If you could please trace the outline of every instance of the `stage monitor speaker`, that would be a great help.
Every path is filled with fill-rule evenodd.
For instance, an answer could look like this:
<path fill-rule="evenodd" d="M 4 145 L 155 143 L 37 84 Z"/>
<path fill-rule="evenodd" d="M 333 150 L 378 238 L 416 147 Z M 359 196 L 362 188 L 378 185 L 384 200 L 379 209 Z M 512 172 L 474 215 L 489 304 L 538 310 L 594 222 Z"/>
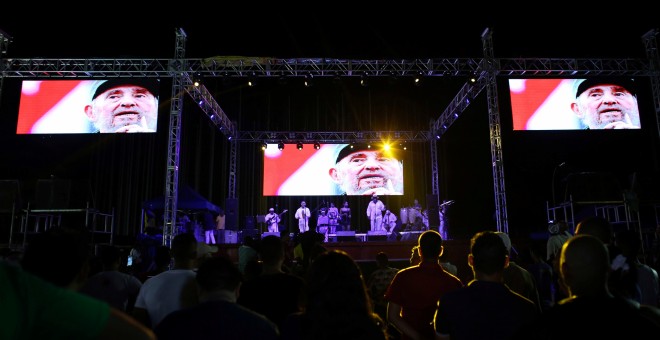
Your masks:
<path fill-rule="evenodd" d="M 262 239 L 267 236 L 275 236 L 280 237 L 280 232 L 266 232 L 262 233 L 261 237 Z"/>
<path fill-rule="evenodd" d="M 420 231 L 413 231 L 411 232 L 402 232 L 401 235 L 402 235 L 401 240 L 404 241 L 417 241 L 422 232 Z"/>
<path fill-rule="evenodd" d="M 387 232 L 385 231 L 368 231 L 367 234 L 367 241 L 386 241 L 388 236 Z"/>
<path fill-rule="evenodd" d="M 356 235 L 355 231 L 338 231 L 337 230 L 336 235 L 337 242 L 355 242 L 356 240 Z"/>
<path fill-rule="evenodd" d="M 226 215 L 225 225 L 225 229 L 237 231 L 238 229 L 238 217 L 239 213 L 238 208 L 238 199 L 232 198 L 228 198 L 226 201 L 226 207 L 225 211 Z"/>

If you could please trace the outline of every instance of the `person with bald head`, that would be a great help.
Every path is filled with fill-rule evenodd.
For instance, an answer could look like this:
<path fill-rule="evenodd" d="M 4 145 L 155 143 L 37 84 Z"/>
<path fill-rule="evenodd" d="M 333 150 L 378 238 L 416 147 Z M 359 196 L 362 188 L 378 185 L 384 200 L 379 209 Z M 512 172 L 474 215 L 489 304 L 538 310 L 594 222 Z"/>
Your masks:
<path fill-rule="evenodd" d="M 640 305 L 631 300 L 615 296 L 609 291 L 608 282 L 610 271 L 609 253 L 604 243 L 595 236 L 583 234 L 574 236 L 563 245 L 559 263 L 561 279 L 567 290 L 568 296 L 549 309 L 535 321 L 526 326 L 516 338 L 523 339 L 564 339 L 568 338 L 613 339 L 646 339 L 651 334 L 660 334 L 660 308 Z M 559 326 L 571 324 L 570 328 Z"/>

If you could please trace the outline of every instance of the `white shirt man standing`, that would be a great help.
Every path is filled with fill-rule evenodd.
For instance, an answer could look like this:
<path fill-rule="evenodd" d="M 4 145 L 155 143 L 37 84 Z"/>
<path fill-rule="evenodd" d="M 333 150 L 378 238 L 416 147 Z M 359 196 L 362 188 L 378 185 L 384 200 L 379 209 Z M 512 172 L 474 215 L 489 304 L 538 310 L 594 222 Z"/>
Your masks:
<path fill-rule="evenodd" d="M 307 206 L 306 208 L 306 203 L 305 201 L 301 201 L 301 205 L 297 210 L 294 216 L 298 221 L 298 222 L 300 233 L 303 233 L 309 231 L 309 219 L 311 214 L 310 210 Z"/>
<path fill-rule="evenodd" d="M 369 219 L 371 223 L 370 228 L 371 231 L 375 231 L 382 230 L 382 225 L 383 212 L 385 209 L 383 202 L 379 200 L 378 196 L 374 194 L 369 204 L 366 212 Z"/>

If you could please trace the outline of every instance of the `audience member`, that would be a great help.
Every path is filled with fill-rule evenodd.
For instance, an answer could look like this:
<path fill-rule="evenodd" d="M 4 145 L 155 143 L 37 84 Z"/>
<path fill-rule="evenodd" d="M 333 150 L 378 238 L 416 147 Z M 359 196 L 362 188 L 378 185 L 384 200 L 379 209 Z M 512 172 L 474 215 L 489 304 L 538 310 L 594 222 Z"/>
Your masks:
<path fill-rule="evenodd" d="M 245 307 L 264 315 L 270 320 L 281 327 L 286 316 L 292 313 L 301 311 L 304 303 L 304 287 L 305 283 L 303 278 L 283 271 L 284 255 L 284 243 L 280 237 L 272 235 L 263 238 L 260 245 L 262 264 L 261 274 L 249 281 L 244 282 L 240 290 L 240 294 L 237 302 Z"/>
<path fill-rule="evenodd" d="M 616 271 L 620 269 L 622 264 L 621 260 L 625 260 L 625 258 L 619 257 L 621 250 L 615 245 L 613 225 L 605 218 L 600 216 L 590 216 L 580 221 L 576 227 L 575 235 L 590 235 L 594 236 L 603 242 L 608 250 L 611 268 L 611 270 Z M 610 293 L 616 296 L 629 298 L 635 296 L 635 290 L 633 286 L 624 284 L 631 281 L 620 280 L 620 270 L 618 274 L 608 275 Z M 564 293 L 567 287 L 563 287 Z M 617 258 L 619 262 L 615 265 Z"/>
<path fill-rule="evenodd" d="M 556 257 L 557 258 L 562 246 L 572 235 L 568 230 L 569 228 L 568 224 L 564 221 L 557 221 L 556 223 L 549 226 L 548 230 L 550 235 L 547 241 L 546 248 L 546 258 L 548 263 L 552 263 Z"/>
<path fill-rule="evenodd" d="M 80 290 L 81 292 L 85 294 L 106 302 L 113 307 L 123 311 L 131 313 L 134 306 L 135 300 L 143 283 L 135 276 L 119 271 L 122 258 L 120 249 L 113 245 L 109 245 L 100 248 L 100 258 L 102 267 L 102 271 L 95 274 L 88 278 Z"/>
<path fill-rule="evenodd" d="M 451 263 L 448 258 L 447 253 L 443 251 L 440 257 L 439 256 L 440 261 L 440 265 L 447 271 L 453 275 L 458 277 L 458 270 L 457 266 Z"/>
<path fill-rule="evenodd" d="M 645 339 L 654 334 L 660 334 L 659 312 L 658 308 L 647 306 L 642 308 L 631 300 L 614 296 L 609 290 L 608 283 L 611 262 L 606 245 L 598 238 L 592 235 L 576 232 L 576 235 L 565 243 L 560 254 L 560 277 L 568 292 L 569 297 L 560 301 L 521 331 L 517 338 L 526 339 Z M 570 324 L 570 328 L 561 326 Z"/>
<path fill-rule="evenodd" d="M 0 260 L 0 312 L 1 327 L 0 328 L 0 339 L 89 339 L 156 340 L 155 334 L 126 314 L 110 306 L 104 302 L 65 288 L 53 284 L 22 269 L 19 265 Z"/>
<path fill-rule="evenodd" d="M 163 318 L 173 311 L 192 306 L 198 303 L 197 291 L 195 284 L 195 268 L 197 261 L 197 241 L 194 235 L 190 233 L 183 233 L 175 236 L 172 241 L 171 250 L 174 260 L 172 269 L 161 273 L 145 281 L 140 290 L 136 301 L 133 315 L 139 321 L 153 329 L 158 325 Z"/>
<path fill-rule="evenodd" d="M 527 248 L 522 252 L 520 257 L 523 258 L 525 264 L 524 266 L 534 278 L 538 292 L 541 310 L 543 312 L 552 306 L 556 302 L 553 279 L 555 274 L 552 266 L 544 260 L 545 243 L 535 243 L 533 242 L 531 246 Z"/>
<path fill-rule="evenodd" d="M 385 298 L 388 302 L 387 311 L 387 319 L 401 334 L 401 340 L 414 339 L 431 339 L 434 335 L 434 330 L 432 324 L 438 301 L 447 293 L 463 287 L 461 280 L 443 269 L 439 262 L 439 258 L 443 251 L 442 238 L 438 232 L 433 230 L 429 230 L 422 233 L 419 238 L 417 250 L 421 259 L 420 263 L 401 270 L 396 274 L 385 294 Z"/>
<path fill-rule="evenodd" d="M 391 267 L 389 264 L 389 258 L 386 252 L 380 252 L 375 256 L 377 268 L 371 274 L 367 282 L 367 287 L 374 305 L 374 309 L 383 319 L 387 319 L 387 302 L 384 297 L 386 291 L 399 269 Z"/>
<path fill-rule="evenodd" d="M 638 303 L 659 307 L 660 305 L 659 295 L 660 285 L 657 271 L 639 260 L 641 245 L 640 236 L 634 230 L 624 230 L 615 234 L 615 244 L 622 252 L 620 256 L 624 258 L 620 260 L 621 265 L 610 275 L 617 275 L 618 280 L 627 281 L 620 283 L 634 290 L 635 296 L 633 297 Z"/>
<path fill-rule="evenodd" d="M 387 340 L 386 326 L 382 319 L 373 311 L 372 306 L 361 271 L 358 265 L 346 252 L 339 250 L 331 250 L 320 254 L 311 262 L 306 276 L 307 286 L 307 302 L 303 312 L 291 314 L 285 321 L 281 331 L 281 340 L 353 340 Z"/>
<path fill-rule="evenodd" d="M 57 286 L 77 290 L 82 286 L 89 276 L 91 253 L 89 233 L 85 230 L 62 227 L 54 227 L 36 235 L 29 241 L 23 255 L 21 262 L 23 269 Z"/>
<path fill-rule="evenodd" d="M 513 291 L 531 300 L 537 306 L 539 313 L 541 310 L 541 305 L 535 279 L 531 273 L 513 261 L 512 256 L 512 252 L 513 250 L 511 240 L 508 234 L 501 232 L 495 232 L 503 241 L 507 250 L 509 258 L 508 265 L 504 268 L 503 277 L 503 281 L 506 286 Z"/>
<path fill-rule="evenodd" d="M 509 262 L 509 253 L 502 239 L 497 233 L 489 231 L 475 233 L 471 240 L 468 262 L 473 271 L 474 279 L 463 288 L 449 292 L 440 299 L 434 321 L 437 339 L 508 339 L 527 323 L 532 321 L 539 311 L 532 301 L 508 288 L 504 283 L 504 272 Z"/>
<path fill-rule="evenodd" d="M 279 339 L 279 331 L 276 325 L 262 315 L 240 305 L 237 302 L 241 285 L 241 274 L 236 265 L 223 255 L 203 260 L 198 269 L 195 281 L 198 287 L 200 303 L 194 306 L 174 311 L 165 317 L 155 328 L 155 332 L 159 340 L 176 339 L 194 339 L 199 340 L 210 339 L 275 340 Z"/>
<path fill-rule="evenodd" d="M 151 270 L 135 274 L 139 280 L 144 283 L 148 279 L 165 271 L 169 270 L 172 262 L 171 252 L 169 247 L 165 246 L 158 246 L 156 249 L 154 259 L 153 261 L 154 263 Z"/>
<path fill-rule="evenodd" d="M 257 249 L 257 245 L 255 239 L 251 236 L 247 235 L 243 237 L 243 241 L 238 250 L 238 265 L 239 269 L 244 276 L 245 270 L 249 262 L 255 261 L 259 261 L 259 255 Z"/>

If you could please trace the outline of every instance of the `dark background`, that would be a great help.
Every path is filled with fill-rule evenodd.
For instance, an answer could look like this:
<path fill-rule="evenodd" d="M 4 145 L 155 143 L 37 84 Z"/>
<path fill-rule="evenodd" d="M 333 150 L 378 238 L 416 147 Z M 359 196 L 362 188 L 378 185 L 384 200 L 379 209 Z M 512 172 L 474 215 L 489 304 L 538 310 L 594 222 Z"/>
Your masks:
<path fill-rule="evenodd" d="M 385 14 L 379 15 L 339 10 L 308 14 L 302 17 L 268 10 L 254 12 L 245 7 L 217 12 L 186 10 L 157 17 L 148 7 L 138 13 L 134 8 L 121 16 L 121 11 L 68 20 L 65 13 L 0 14 L 0 29 L 13 36 L 5 58 L 173 58 L 176 29 L 181 28 L 187 33 L 186 57 L 247 56 L 286 58 L 318 57 L 392 60 L 406 58 L 483 57 L 481 34 L 486 27 L 492 29 L 495 56 L 505 58 L 646 58 L 642 35 L 659 26 L 656 17 L 631 16 L 628 20 L 605 18 L 603 13 L 592 12 L 591 20 L 543 19 L 528 13 L 509 11 L 507 15 L 480 16 L 465 12 L 432 13 L 412 6 L 408 9 L 382 9 Z M 50 177 L 89 181 L 94 204 L 103 210 L 116 209 L 118 234 L 133 236 L 140 227 L 142 202 L 164 193 L 171 81 L 163 78 L 161 86 L 159 133 L 144 135 L 15 135 L 19 78 L 4 77 L 0 102 L 0 138 L 2 161 L 0 179 L 19 179 L 26 202 L 34 199 L 36 180 Z M 513 236 L 533 235 L 547 228 L 546 201 L 554 200 L 564 200 L 566 179 L 572 174 L 587 172 L 610 173 L 621 190 L 636 189 L 649 205 L 656 201 L 658 170 L 658 131 L 649 85 L 641 97 L 643 131 L 512 131 L 505 88 L 498 85 L 509 231 Z M 367 89 L 359 86 L 357 78 L 343 78 L 339 85 L 328 78 L 318 79 L 314 87 L 306 89 L 296 80 L 282 86 L 275 78 L 263 80 L 253 89 L 236 80 L 228 83 L 220 79 L 205 79 L 205 85 L 240 131 L 291 131 L 426 130 L 449 104 L 466 80 L 458 77 L 431 77 L 420 87 L 411 86 L 411 79 L 392 79 L 375 78 Z M 438 143 L 441 199 L 456 200 L 449 210 L 451 238 L 469 238 L 475 231 L 496 228 L 486 92 L 477 97 Z M 187 95 L 183 107 L 179 180 L 221 207 L 227 206 L 229 143 Z M 302 198 L 315 209 L 328 197 L 261 197 L 261 153 L 257 143 L 240 143 L 237 183 L 239 229 L 247 216 L 263 214 L 273 205 L 291 212 L 283 221 L 295 228 L 294 212 Z M 405 167 L 412 181 L 403 197 L 388 197 L 384 201 L 395 210 L 410 205 L 415 197 L 426 207 L 431 193 L 430 148 L 426 143 L 412 143 L 410 160 Z M 357 215 L 362 215 L 369 200 L 358 197 L 347 199 Z M 631 189 L 633 173 L 639 186 Z M 656 224 L 651 213 L 645 220 Z M 339 207 L 342 197 L 332 198 Z M 465 24 L 455 24 L 464 17 Z M 361 229 L 369 224 L 361 221 Z"/>

